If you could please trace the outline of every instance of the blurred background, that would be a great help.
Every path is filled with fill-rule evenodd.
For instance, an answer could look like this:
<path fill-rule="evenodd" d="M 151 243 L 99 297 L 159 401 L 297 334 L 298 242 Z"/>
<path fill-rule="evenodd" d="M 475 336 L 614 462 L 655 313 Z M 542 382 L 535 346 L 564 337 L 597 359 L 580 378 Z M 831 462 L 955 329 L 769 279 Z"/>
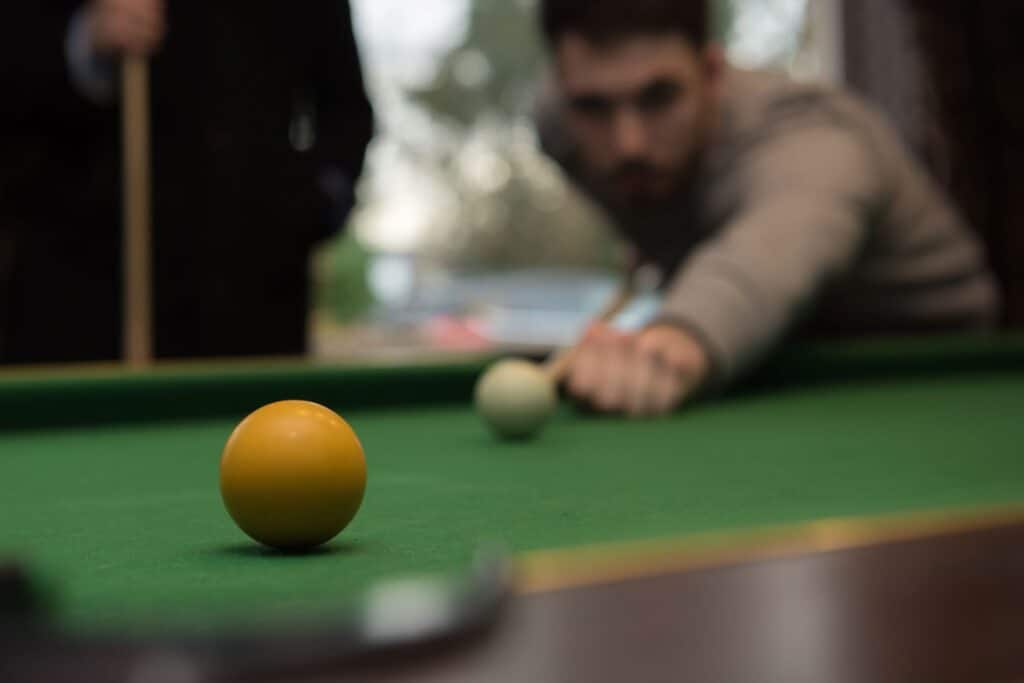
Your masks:
<path fill-rule="evenodd" d="M 557 168 L 540 154 L 530 123 L 531 106 L 546 63 L 534 22 L 534 0 L 423 0 L 412 5 L 401 0 L 353 0 L 354 24 L 379 126 L 347 231 L 321 249 L 312 264 L 315 281 L 314 352 L 324 356 L 341 355 L 364 348 L 393 349 L 410 343 L 468 350 L 497 341 L 506 344 L 565 343 L 611 287 L 621 260 L 621 248 L 600 214 L 565 183 Z M 902 0 L 718 0 L 716 30 L 734 62 L 745 67 L 782 69 L 801 79 L 848 84 L 872 100 L 894 120 L 910 146 L 949 190 L 986 240 L 1007 298 L 1007 325 L 1024 325 L 1020 258 L 1024 247 L 1008 155 L 1019 146 L 1019 117 L 994 76 L 1001 69 L 1020 69 L 1019 51 L 1000 39 L 1024 3 Z"/>
<path fill-rule="evenodd" d="M 614 286 L 623 259 L 619 242 L 599 211 L 567 184 L 554 164 L 541 155 L 531 123 L 532 105 L 545 70 L 544 48 L 535 25 L 535 0 L 424 0 L 412 5 L 402 0 L 352 0 L 353 21 L 370 95 L 377 113 L 377 132 L 357 194 L 358 203 L 342 236 L 323 246 L 314 258 L 315 303 L 312 339 L 316 355 L 341 356 L 373 348 L 384 354 L 425 347 L 472 351 L 492 345 L 527 346 L 567 343 Z M 783 69 L 802 79 L 836 81 L 842 78 L 840 0 L 719 0 L 715 28 L 736 64 L 747 67 Z M 651 303 L 641 301 L 632 314 L 639 321 Z"/>
<path fill-rule="evenodd" d="M 624 250 L 600 212 L 569 186 L 557 167 L 539 152 L 531 115 L 547 62 L 535 19 L 535 0 L 351 0 L 351 21 L 375 118 L 375 132 L 344 230 L 318 246 L 308 266 L 312 285 L 309 348 L 318 357 L 467 352 L 502 346 L 535 348 L 567 343 L 606 298 L 623 266 Z M 1020 155 L 1024 108 L 1015 86 L 1024 64 L 1013 30 L 1024 18 L 1024 1 L 1000 0 L 717 0 L 714 29 L 734 62 L 742 67 L 780 69 L 800 79 L 848 85 L 874 102 L 894 121 L 908 144 L 955 200 L 985 241 L 1006 298 L 1006 325 L 1024 326 L 1024 204 L 1024 193 L 1017 192 L 1015 166 Z M 58 41 L 46 39 L 34 62 L 23 55 L 37 44 L 19 45 L 19 22 L 30 16 L 48 20 L 59 4 L 7 11 L 6 75 L 30 71 L 23 110 L 4 133 L 20 152 L 0 165 L 14 183 L 62 185 L 50 168 L 39 183 L 24 170 L 40 160 L 47 130 L 104 149 L 110 163 L 117 157 L 112 115 L 98 125 L 82 113 L 32 127 L 41 118 L 32 107 L 44 77 L 67 79 Z M 253 111 L 230 86 L 248 66 L 257 80 L 281 58 L 268 53 L 249 60 L 235 37 L 209 34 L 207 50 L 220 61 L 201 82 L 155 78 L 167 98 L 192 98 L 196 130 L 213 131 L 194 153 L 229 158 L 218 146 L 236 144 L 238 158 L 249 158 L 250 140 L 240 133 Z M 105 197 L 117 184 L 113 162 L 94 173 L 72 152 L 56 168 L 96 182 Z M 288 18 L 273 10 L 251 10 L 248 49 L 263 51 L 265 32 Z M 291 146 L 300 151 L 313 147 L 319 123 L 299 109 L 292 118 Z M 157 219 L 177 229 L 194 218 L 195 197 L 181 203 L 181 214 L 163 212 Z M 179 113 L 154 101 L 155 128 L 163 124 L 162 145 L 174 149 L 167 125 Z M 196 73 L 187 38 L 173 53 L 175 73 Z M 216 252 L 209 251 L 205 289 L 222 287 Z M 276 231 L 281 221 L 253 209 L 254 216 L 233 216 L 242 229 L 261 219 Z M 239 192 L 244 184 L 226 167 L 213 187 Z M 351 54 L 320 59 L 323 70 L 354 68 Z M 296 214 L 316 203 L 307 195 L 294 207 L 283 207 L 286 223 L 300 224 Z M 641 298 L 625 322 L 641 322 L 654 304 Z M 221 315 L 200 320 L 190 311 L 183 326 L 216 327 Z M 354 119 L 346 119 L 334 137 L 365 134 Z M 87 245 L 115 267 L 113 245 Z M 0 207 L 19 206 L 17 192 L 0 193 Z M 293 31 L 296 43 L 312 42 L 309 25 Z M 176 168 L 185 174 L 196 159 L 183 151 Z M 205 114 L 193 86 L 209 87 Z M 4 233 L 0 229 L 0 285 L 5 273 Z M 270 237 L 262 247 L 272 259 L 282 259 Z M 68 243 L 68 261 L 79 259 L 81 245 Z M 116 300 L 112 281 L 97 298 Z M 37 248 L 45 261 L 54 245 L 40 242 Z M 79 121 L 94 127 L 88 135 L 75 132 Z M 301 274 L 306 252 L 301 253 L 293 268 Z M 239 114 L 215 103 L 222 101 L 239 106 Z M 355 114 L 334 111 L 331 123 Z M 211 299 L 205 292 L 185 292 L 194 299 Z M 168 194 L 166 182 L 155 190 L 157 199 Z M 224 251 L 232 251 L 235 238 L 226 235 Z M 221 217 L 207 216 L 213 226 L 228 223 Z M 14 65 L 39 63 L 34 72 Z M 340 44 L 333 36 L 323 49 Z M 60 307 L 60 292 L 49 297 Z M 176 354 L 190 355 L 187 343 Z M 117 326 L 112 305 L 109 325 Z"/>

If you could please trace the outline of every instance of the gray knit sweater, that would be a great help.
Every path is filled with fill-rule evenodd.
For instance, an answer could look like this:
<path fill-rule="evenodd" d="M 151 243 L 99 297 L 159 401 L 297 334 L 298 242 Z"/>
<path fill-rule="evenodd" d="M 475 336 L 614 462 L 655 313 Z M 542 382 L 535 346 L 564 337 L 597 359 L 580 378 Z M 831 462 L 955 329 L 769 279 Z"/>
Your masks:
<path fill-rule="evenodd" d="M 691 186 L 660 209 L 642 214 L 616 211 L 586 180 L 573 144 L 564 130 L 553 102 L 541 105 L 538 123 L 543 147 L 610 215 L 644 260 L 656 263 L 669 275 L 660 319 L 687 327 L 702 341 L 713 359 L 715 383 L 722 384 L 737 377 L 785 335 L 799 328 L 813 327 L 843 333 L 979 330 L 994 326 L 999 299 L 979 241 L 880 115 L 851 95 L 829 87 L 795 83 L 781 75 L 730 69 L 726 77 L 721 124 L 712 144 L 703 153 Z"/>

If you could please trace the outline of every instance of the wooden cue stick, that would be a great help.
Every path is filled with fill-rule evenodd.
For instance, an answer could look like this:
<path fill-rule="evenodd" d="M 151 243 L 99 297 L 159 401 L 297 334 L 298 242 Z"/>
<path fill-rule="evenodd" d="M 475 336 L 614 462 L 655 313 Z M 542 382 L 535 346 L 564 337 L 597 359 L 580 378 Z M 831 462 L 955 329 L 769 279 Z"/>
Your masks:
<path fill-rule="evenodd" d="M 625 309 L 633 299 L 634 293 L 634 278 L 631 272 L 624 279 L 622 284 L 600 312 L 592 322 L 609 322 Z M 559 384 L 565 377 L 579 343 L 577 343 L 556 352 L 543 364 L 542 368 L 554 384 Z"/>
<path fill-rule="evenodd" d="M 124 360 L 131 367 L 139 368 L 149 365 L 153 359 L 151 255 L 151 195 L 149 77 L 147 60 L 141 57 L 125 56 L 122 63 L 122 188 L 123 215 L 122 254 L 122 352 Z"/>

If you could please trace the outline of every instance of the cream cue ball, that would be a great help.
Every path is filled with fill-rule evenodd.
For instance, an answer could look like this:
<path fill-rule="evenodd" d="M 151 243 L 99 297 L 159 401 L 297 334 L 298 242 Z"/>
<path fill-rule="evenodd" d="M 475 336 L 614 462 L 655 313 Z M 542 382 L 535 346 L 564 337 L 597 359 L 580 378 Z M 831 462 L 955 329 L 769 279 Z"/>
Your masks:
<path fill-rule="evenodd" d="M 537 364 L 523 360 L 503 360 L 490 367 L 478 381 L 475 391 L 475 404 L 477 412 L 488 426 L 500 437 L 510 439 L 520 439 L 534 436 L 555 411 L 557 406 L 557 394 L 554 382 Z"/>

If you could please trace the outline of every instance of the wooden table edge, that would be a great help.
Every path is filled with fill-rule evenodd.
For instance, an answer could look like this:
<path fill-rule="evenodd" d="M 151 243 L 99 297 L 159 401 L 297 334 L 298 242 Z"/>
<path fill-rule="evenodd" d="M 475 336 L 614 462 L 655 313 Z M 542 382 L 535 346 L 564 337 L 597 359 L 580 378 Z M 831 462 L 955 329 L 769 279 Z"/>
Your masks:
<path fill-rule="evenodd" d="M 629 541 L 527 552 L 515 556 L 515 591 L 523 596 L 647 578 L 674 573 L 846 550 L 1024 525 L 1024 502 L 992 506 L 952 507 L 892 515 L 831 518 L 747 529 L 690 534 L 636 541 Z"/>

